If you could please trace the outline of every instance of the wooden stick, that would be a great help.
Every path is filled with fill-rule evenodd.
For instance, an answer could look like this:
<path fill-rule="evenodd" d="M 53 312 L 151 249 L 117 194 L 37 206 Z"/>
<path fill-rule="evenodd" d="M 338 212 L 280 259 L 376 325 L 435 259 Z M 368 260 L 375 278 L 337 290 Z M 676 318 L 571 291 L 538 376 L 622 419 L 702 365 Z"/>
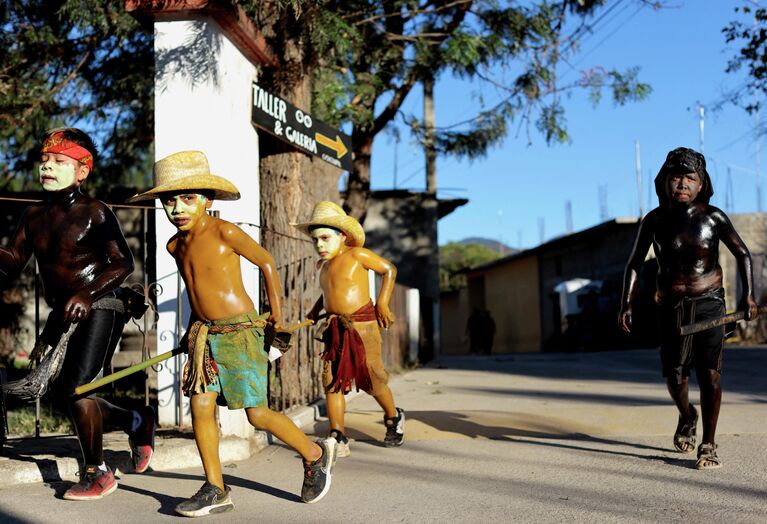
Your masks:
<path fill-rule="evenodd" d="M 723 325 L 728 323 L 745 319 L 745 312 L 741 311 L 737 312 L 731 313 L 718 318 L 701 321 L 682 326 L 679 329 L 679 334 L 683 336 L 692 334 Z"/>
<path fill-rule="evenodd" d="M 166 360 L 174 356 L 185 352 L 185 348 L 177 347 L 170 351 L 163 353 L 152 358 L 106 376 L 93 382 L 79 386 L 75 390 L 75 395 L 81 395 L 88 392 L 147 368 L 148 367 Z M 308 319 L 296 324 L 282 328 L 281 332 L 291 333 L 303 327 L 312 325 L 314 322 Z"/>

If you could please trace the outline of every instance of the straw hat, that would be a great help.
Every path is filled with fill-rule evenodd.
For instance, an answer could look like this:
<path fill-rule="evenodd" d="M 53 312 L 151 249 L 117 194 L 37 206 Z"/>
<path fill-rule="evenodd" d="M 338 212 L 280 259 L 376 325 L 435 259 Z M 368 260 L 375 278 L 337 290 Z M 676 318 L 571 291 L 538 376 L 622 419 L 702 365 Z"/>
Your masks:
<path fill-rule="evenodd" d="M 310 235 L 309 228 L 313 226 L 328 226 L 342 231 L 347 236 L 346 244 L 353 247 L 363 247 L 365 240 L 365 233 L 361 225 L 355 218 L 348 216 L 340 206 L 330 201 L 319 201 L 315 207 L 311 219 L 305 223 L 292 225 L 304 233 Z"/>
<path fill-rule="evenodd" d="M 131 197 L 126 201 L 133 202 L 157 198 L 161 193 L 183 191 L 206 190 L 214 192 L 214 200 L 236 200 L 240 198 L 239 190 L 230 182 L 224 178 L 211 174 L 207 158 L 202 151 L 182 151 L 168 156 L 156 162 L 153 169 L 154 188 Z"/>

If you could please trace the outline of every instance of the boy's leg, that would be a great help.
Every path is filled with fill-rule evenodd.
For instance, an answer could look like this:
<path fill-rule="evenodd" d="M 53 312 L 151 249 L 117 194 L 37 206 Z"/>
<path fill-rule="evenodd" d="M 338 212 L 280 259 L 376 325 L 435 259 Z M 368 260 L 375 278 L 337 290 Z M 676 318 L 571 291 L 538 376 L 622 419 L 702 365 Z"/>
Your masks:
<path fill-rule="evenodd" d="M 154 439 L 156 427 L 156 415 L 154 409 L 150 406 L 146 406 L 140 411 L 128 410 L 112 404 L 101 398 L 97 398 L 103 421 L 103 427 L 108 428 L 119 428 L 128 434 L 134 472 L 142 473 L 148 469 L 154 450 Z"/>
<path fill-rule="evenodd" d="M 331 475 L 337 454 L 337 443 L 335 438 L 329 438 L 313 442 L 284 414 L 273 411 L 266 407 L 251 407 L 245 409 L 249 422 L 257 429 L 268 431 L 299 453 L 303 457 L 304 473 L 304 479 L 302 489 L 302 500 L 307 503 L 315 503 L 325 496 L 331 486 Z"/>
<path fill-rule="evenodd" d="M 696 469 L 711 469 L 721 467 L 722 463 L 716 452 L 717 446 L 715 442 L 716 432 L 721 403 L 721 375 L 718 371 L 711 369 L 704 370 L 700 369 L 696 371 L 700 389 L 701 401 L 701 408 L 703 419 L 703 435 L 701 444 L 698 450 L 698 460 L 696 464 Z"/>
<path fill-rule="evenodd" d="M 218 394 L 214 392 L 193 394 L 190 401 L 193 427 L 195 440 L 201 459 L 206 478 L 208 482 L 222 490 L 225 488 L 223 479 L 219 453 L 219 432 L 215 417 L 216 401 Z"/>
<path fill-rule="evenodd" d="M 249 422 L 257 429 L 267 431 L 271 433 L 276 437 L 299 453 L 305 461 L 310 462 L 314 461 L 322 456 L 322 449 L 317 443 L 313 442 L 295 425 L 291 419 L 282 413 L 279 413 L 265 407 L 253 407 L 245 409 Z"/>
<path fill-rule="evenodd" d="M 383 410 L 386 418 L 392 418 L 396 417 L 398 413 L 393 397 L 393 395 L 387 384 L 380 384 L 376 393 L 373 397 Z"/>
<path fill-rule="evenodd" d="M 196 517 L 230 511 L 235 509 L 230 497 L 230 488 L 224 484 L 223 479 L 219 454 L 219 435 L 215 415 L 217 392 L 206 392 L 193 394 L 190 400 L 193 427 L 195 440 L 201 459 L 206 477 L 206 481 L 196 494 L 176 506 L 175 511 L 183 516 Z"/>
<path fill-rule="evenodd" d="M 345 411 L 346 403 L 344 394 L 340 392 L 335 392 L 327 391 L 326 396 L 327 412 L 329 421 L 330 429 L 340 431 L 341 433 L 345 433 Z"/>

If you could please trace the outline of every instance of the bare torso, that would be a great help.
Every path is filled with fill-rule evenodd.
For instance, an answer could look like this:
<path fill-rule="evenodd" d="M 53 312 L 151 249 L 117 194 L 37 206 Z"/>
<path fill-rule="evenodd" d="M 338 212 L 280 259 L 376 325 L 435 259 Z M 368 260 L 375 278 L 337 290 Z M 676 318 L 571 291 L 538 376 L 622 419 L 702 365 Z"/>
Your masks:
<path fill-rule="evenodd" d="M 186 286 L 192 311 L 197 318 L 208 321 L 218 320 L 246 313 L 255 309 L 254 303 L 245 290 L 242 281 L 240 258 L 227 240 L 227 230 L 236 226 L 215 217 L 207 216 L 193 231 L 177 234 L 168 241 L 168 250 L 175 259 Z"/>
<path fill-rule="evenodd" d="M 654 225 L 653 245 L 658 261 L 657 289 L 660 297 L 669 296 L 701 296 L 712 290 L 722 287 L 722 271 L 719 261 L 720 221 L 717 215 L 718 210 L 704 204 L 696 204 L 688 207 L 666 209 L 659 213 Z"/>
<path fill-rule="evenodd" d="M 334 314 L 349 315 L 355 312 L 371 300 L 370 295 L 368 271 L 355 257 L 355 249 L 361 248 L 351 248 L 331 259 L 320 262 L 320 283 L 322 290 L 325 310 L 329 313 Z"/>
<path fill-rule="evenodd" d="M 46 300 L 51 307 L 61 306 L 74 295 L 93 287 L 93 299 L 118 287 L 133 269 L 132 257 L 115 217 L 104 203 L 76 192 L 62 192 L 51 197 L 44 203 L 30 206 L 24 216 L 22 225 L 24 240 L 36 257 L 43 283 Z"/>

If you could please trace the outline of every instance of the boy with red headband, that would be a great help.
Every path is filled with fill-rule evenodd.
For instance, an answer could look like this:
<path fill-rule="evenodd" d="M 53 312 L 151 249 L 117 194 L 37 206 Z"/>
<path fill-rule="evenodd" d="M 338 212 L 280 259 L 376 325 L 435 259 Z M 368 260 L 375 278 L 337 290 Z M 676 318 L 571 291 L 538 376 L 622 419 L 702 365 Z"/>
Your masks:
<path fill-rule="evenodd" d="M 43 138 L 40 154 L 39 180 L 46 195 L 44 201 L 30 205 L 24 212 L 8 247 L 0 249 L 0 273 L 12 276 L 19 274 L 34 254 L 41 275 L 46 303 L 52 308 L 41 337 L 56 347 L 72 324 L 76 326 L 69 339 L 61 371 L 50 385 L 56 397 L 67 399 L 71 416 L 81 447 L 84 463 L 79 482 L 63 494 L 67 500 L 95 500 L 112 493 L 118 486 L 113 473 L 104 463 L 103 432 L 106 425 L 120 428 L 130 435 L 133 463 L 136 472 L 146 471 L 152 454 L 155 423 L 154 411 L 148 406 L 141 413 L 120 408 L 92 395 L 82 397 L 74 395 L 74 389 L 97 378 L 111 358 L 124 327 L 125 311 L 117 290 L 134 269 L 132 256 L 115 216 L 105 204 L 82 193 L 80 187 L 92 172 L 97 151 L 92 139 L 80 129 L 64 128 L 48 131 Z"/>

